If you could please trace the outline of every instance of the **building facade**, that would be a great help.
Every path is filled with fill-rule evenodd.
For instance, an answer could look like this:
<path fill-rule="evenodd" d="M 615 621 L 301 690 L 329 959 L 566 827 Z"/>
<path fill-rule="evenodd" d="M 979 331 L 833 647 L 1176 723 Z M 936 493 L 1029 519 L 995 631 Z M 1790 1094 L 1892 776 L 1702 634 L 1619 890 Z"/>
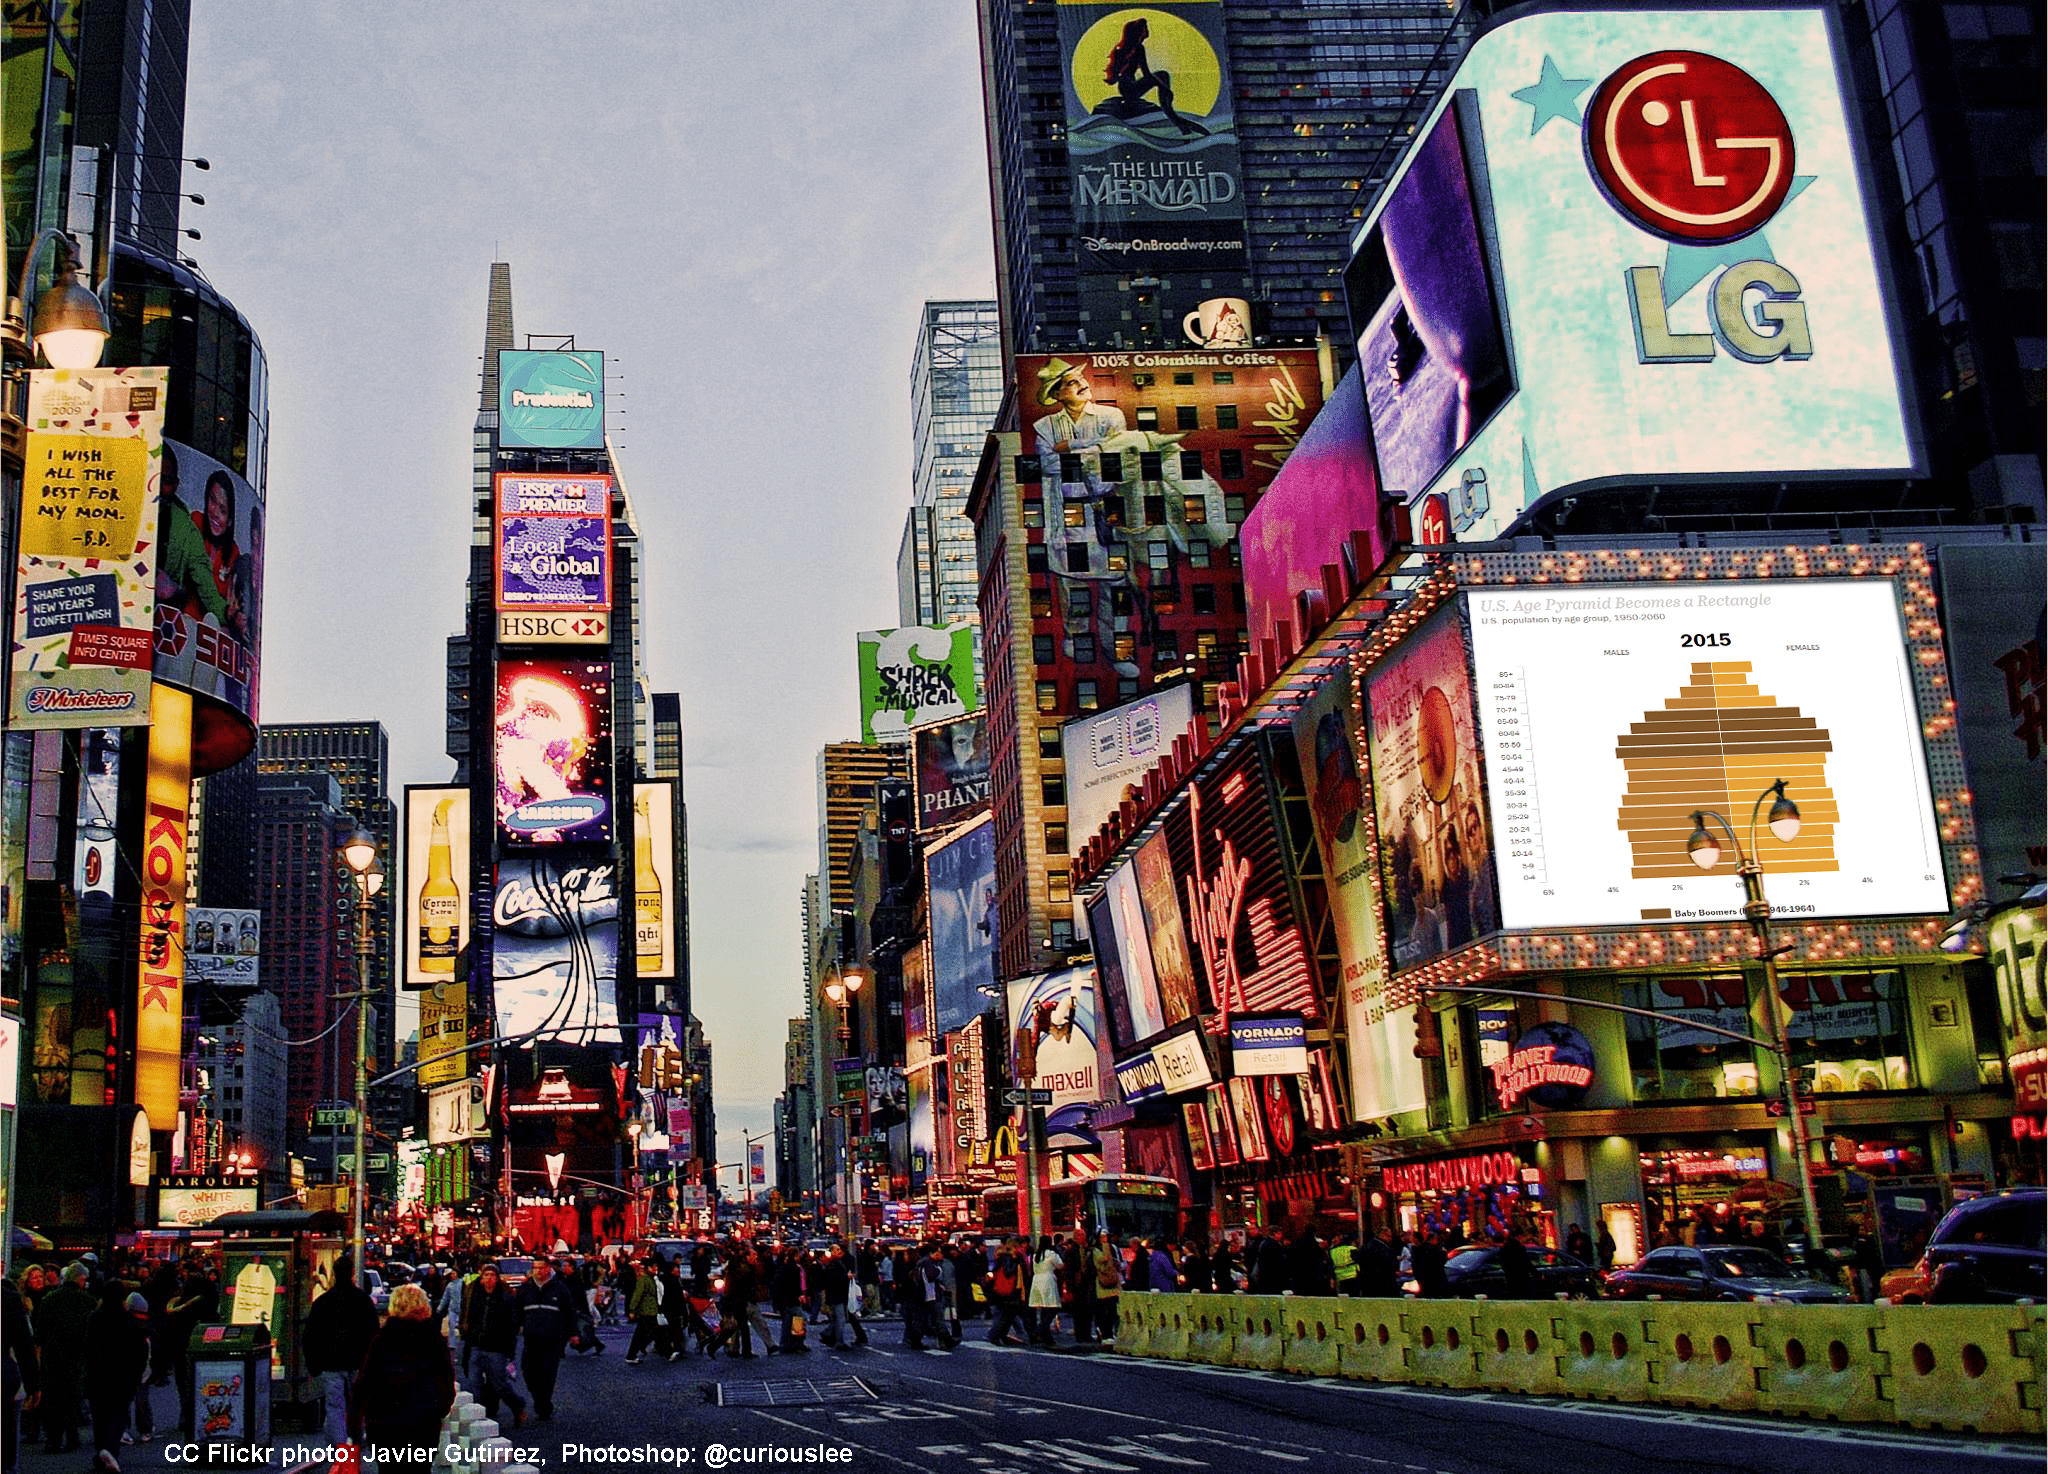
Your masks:
<path fill-rule="evenodd" d="M 983 441 L 1001 408 L 1005 382 L 999 321 L 994 302 L 932 301 L 925 303 L 911 368 L 913 471 L 912 496 L 898 559 L 899 623 L 946 628 L 978 619 L 973 527 L 964 510 Z"/>

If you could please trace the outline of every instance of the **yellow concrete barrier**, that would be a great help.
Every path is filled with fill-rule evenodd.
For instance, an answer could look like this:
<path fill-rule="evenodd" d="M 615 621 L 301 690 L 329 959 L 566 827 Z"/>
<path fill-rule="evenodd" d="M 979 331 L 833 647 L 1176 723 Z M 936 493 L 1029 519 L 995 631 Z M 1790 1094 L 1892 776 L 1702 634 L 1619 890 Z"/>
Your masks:
<path fill-rule="evenodd" d="M 1235 1339 L 1231 1359 L 1233 1365 L 1261 1370 L 1280 1370 L 1285 1356 L 1281 1330 L 1284 1323 L 1281 1296 L 1235 1296 Z"/>
<path fill-rule="evenodd" d="M 1306 1375 L 1335 1376 L 1339 1374 L 1340 1343 L 1335 1333 L 1337 1315 L 1341 1302 L 1334 1297 L 1282 1297 L 1279 1308 L 1284 1321 L 1282 1366 L 1286 1370 Z"/>
<path fill-rule="evenodd" d="M 1560 1366 L 1562 1390 L 1570 1396 L 1627 1401 L 1651 1401 L 1651 1357 L 1654 1341 L 1648 1325 L 1654 1309 L 1646 1302 L 1553 1302 L 1558 1306 L 1557 1328 L 1561 1346 Z"/>
<path fill-rule="evenodd" d="M 1448 1299 L 1413 1300 L 1401 1316 L 1408 1341 L 1406 1363 L 1412 1382 L 1452 1387 L 1472 1387 L 1476 1384 L 1476 1353 L 1471 1302 Z"/>
<path fill-rule="evenodd" d="M 1760 1305 L 1759 1342 L 1763 1357 L 1759 1404 L 1763 1410 L 1841 1421 L 1894 1421 L 1892 1404 L 1883 1387 L 1892 1370 L 1889 1357 L 1876 1342 L 1882 1319 L 1876 1307 L 1848 1305 Z"/>
<path fill-rule="evenodd" d="M 1116 1351 L 1121 1354 L 1142 1356 L 1149 1353 L 1150 1326 L 1142 1304 L 1148 1297 L 1127 1293 L 1118 1298 L 1118 1321 L 1114 1344 Z"/>
<path fill-rule="evenodd" d="M 1214 1365 L 1232 1365 L 1237 1323 L 1236 1310 L 1237 1296 L 1221 1294 L 1198 1294 L 1191 1297 L 1194 1322 L 1188 1341 L 1189 1360 Z"/>
<path fill-rule="evenodd" d="M 1333 1337 L 1338 1341 L 1338 1372 L 1340 1376 L 1380 1382 L 1405 1383 L 1411 1379 L 1406 1360 L 1408 1341 L 1401 1317 L 1409 1304 L 1404 1299 L 1342 1299 L 1334 1313 Z"/>
<path fill-rule="evenodd" d="M 1557 1336 L 1558 1301 L 1481 1300 L 1474 1303 L 1472 1323 L 1477 1350 L 1477 1385 L 1526 1393 L 1558 1394 L 1564 1390 L 1559 1365 L 1563 1347 Z"/>
<path fill-rule="evenodd" d="M 1759 1407 L 1759 1379 L 1765 1356 L 1758 1342 L 1759 1307 L 1749 1303 L 1663 1301 L 1652 1305 L 1650 1327 L 1654 1340 L 1654 1394 L 1659 1401 L 1751 1412 Z"/>
<path fill-rule="evenodd" d="M 1149 1344 L 1143 1354 L 1160 1359 L 1187 1360 L 1193 1295 L 1181 1293 L 1162 1294 L 1143 1297 L 1149 1304 L 1148 1314 Z"/>
<path fill-rule="evenodd" d="M 1889 1361 L 1890 1373 L 1886 1383 L 1897 1422 L 1921 1428 L 1940 1428 L 1991 1433 L 2042 1433 L 2041 1373 L 2030 1350 L 2039 1340 L 2043 1309 L 2026 1307 L 1936 1305 L 1886 1307 L 1876 1344 Z"/>

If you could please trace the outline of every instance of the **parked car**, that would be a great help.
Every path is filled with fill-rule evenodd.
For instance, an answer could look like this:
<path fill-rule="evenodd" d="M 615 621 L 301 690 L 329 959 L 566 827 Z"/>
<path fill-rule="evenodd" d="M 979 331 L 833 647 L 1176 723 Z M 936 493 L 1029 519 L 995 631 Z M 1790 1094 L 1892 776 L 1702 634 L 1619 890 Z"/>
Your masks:
<path fill-rule="evenodd" d="M 1816 1303 L 1838 1303 L 1849 1298 L 1843 1288 L 1801 1275 L 1776 1255 L 1748 1246 L 1703 1245 L 1694 1247 L 1671 1246 L 1654 1249 L 1633 1267 L 1608 1272 L 1605 1291 L 1610 1298 L 1643 1299 L 1658 1295 L 1665 1299 Z"/>
<path fill-rule="evenodd" d="M 1602 1289 L 1597 1270 L 1572 1256 L 1538 1245 L 1526 1247 L 1531 1278 L 1524 1297 L 1549 1299 L 1561 1294 L 1574 1298 L 1598 1298 Z M 1446 1260 L 1445 1273 L 1452 1296 L 1469 1298 L 1483 1295 L 1494 1299 L 1507 1298 L 1507 1281 L 1499 1263 L 1500 1248 L 1496 1245 L 1471 1245 L 1457 1251 Z M 1412 1279 L 1403 1287 L 1413 1295 L 1419 1288 Z"/>
<path fill-rule="evenodd" d="M 366 1267 L 363 1274 L 362 1287 L 369 1295 L 374 1308 L 380 1316 L 387 1310 L 391 1287 L 376 1267 Z"/>
<path fill-rule="evenodd" d="M 1934 1303 L 2010 1303 L 2023 1299 L 2048 1300 L 2048 1251 L 2044 1249 L 2044 1223 L 2048 1223 L 2048 1193 L 2037 1187 L 1996 1192 L 1960 1201 L 1936 1224 L 1921 1259 L 1915 1265 L 1886 1273 L 1880 1281 L 1879 1294 L 1897 1304 Z"/>

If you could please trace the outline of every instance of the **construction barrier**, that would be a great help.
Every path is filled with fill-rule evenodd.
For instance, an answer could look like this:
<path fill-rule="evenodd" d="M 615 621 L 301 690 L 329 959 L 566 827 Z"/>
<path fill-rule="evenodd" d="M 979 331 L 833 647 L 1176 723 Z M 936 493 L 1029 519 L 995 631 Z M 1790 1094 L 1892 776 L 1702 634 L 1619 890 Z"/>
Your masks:
<path fill-rule="evenodd" d="M 1149 1347 L 1142 1353 L 1156 1359 L 1187 1360 L 1191 1320 L 1192 1295 L 1177 1293 L 1162 1293 L 1144 1297 L 1152 1303 L 1148 1311 Z"/>
<path fill-rule="evenodd" d="M 1648 1327 L 1653 1309 L 1648 1302 L 1556 1302 L 1557 1326 L 1561 1347 L 1560 1366 L 1562 1389 L 1567 1395 L 1621 1401 L 1651 1401 L 1651 1358 L 1654 1339 Z"/>
<path fill-rule="evenodd" d="M 1565 1390 L 1559 1363 L 1563 1349 L 1557 1333 L 1558 1302 L 1550 1301 L 1482 1300 L 1475 1302 L 1472 1324 L 1477 1353 L 1477 1382 L 1479 1386 L 1527 1393 L 1562 1394 Z"/>
<path fill-rule="evenodd" d="M 1149 1354 L 1150 1338 L 1150 1326 L 1144 1313 L 1141 1298 L 1135 1294 L 1125 1294 L 1118 1297 L 1118 1319 L 1114 1345 L 1119 1353 L 1142 1356 Z"/>
<path fill-rule="evenodd" d="M 1453 1300 L 1415 1300 L 1403 1311 L 1402 1322 L 1408 1343 L 1406 1359 L 1411 1381 L 1422 1384 L 1466 1388 L 1477 1386 L 1476 1359 L 1472 1319 L 1472 1302 Z"/>
<path fill-rule="evenodd" d="M 1280 1309 L 1285 1322 L 1284 1345 L 1282 1366 L 1286 1370 L 1306 1375 L 1335 1376 L 1339 1374 L 1339 1342 L 1335 1334 L 1336 1317 L 1341 1301 L 1323 1297 L 1282 1298 Z"/>
<path fill-rule="evenodd" d="M 1841 1305 L 1766 1304 L 1759 1307 L 1759 1344 L 1763 1353 L 1759 1406 L 1764 1410 L 1839 1421 L 1894 1422 L 1892 1402 L 1883 1387 L 1892 1370 L 1889 1356 L 1877 1345 L 1883 1312 L 1869 1307 Z"/>
<path fill-rule="evenodd" d="M 1738 1411 L 1755 1411 L 1759 1405 L 1759 1382 L 1764 1356 L 1758 1337 L 1760 1307 L 1750 1303 L 1667 1301 L 1654 1304 L 1649 1324 L 1654 1339 L 1655 1394 L 1658 1401 Z"/>
<path fill-rule="evenodd" d="M 1338 1374 L 1347 1377 L 1378 1382 L 1405 1383 L 1411 1380 L 1406 1357 L 1408 1342 L 1401 1315 L 1411 1302 L 1391 1299 L 1343 1299 L 1333 1313 L 1334 1334 L 1338 1342 Z"/>
<path fill-rule="evenodd" d="M 1886 1385 L 1895 1421 L 1917 1427 L 1993 1433 L 2043 1433 L 2042 1370 L 2034 1356 L 2041 1341 L 2044 1311 L 2038 1307 L 1938 1305 L 1890 1307 L 1885 1311 L 1876 1344 L 1890 1366 Z"/>
<path fill-rule="evenodd" d="M 1282 1331 L 1284 1322 L 1281 1297 L 1245 1295 L 1233 1298 L 1235 1313 L 1235 1340 L 1231 1360 L 1232 1364 L 1241 1367 L 1273 1371 L 1281 1370 L 1284 1358 Z"/>
<path fill-rule="evenodd" d="M 1194 1321 L 1188 1344 L 1188 1357 L 1192 1361 L 1214 1365 L 1232 1365 L 1236 1324 L 1235 1295 L 1199 1294 L 1189 1297 Z"/>

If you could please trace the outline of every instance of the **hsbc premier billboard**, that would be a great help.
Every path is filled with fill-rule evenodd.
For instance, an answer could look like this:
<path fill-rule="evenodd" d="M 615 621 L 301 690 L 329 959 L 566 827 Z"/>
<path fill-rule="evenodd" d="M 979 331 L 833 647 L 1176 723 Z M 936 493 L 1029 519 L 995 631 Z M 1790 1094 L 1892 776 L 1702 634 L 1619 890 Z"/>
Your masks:
<path fill-rule="evenodd" d="M 1346 280 L 1381 488 L 1408 498 L 1432 541 L 1487 539 L 1544 498 L 1593 483 L 1695 476 L 1903 475 L 1918 470 L 1922 455 L 1902 390 L 1900 340 L 1874 243 L 1868 191 L 1842 93 L 1839 40 L 1823 7 L 1691 9 L 1638 6 L 1517 16 L 1478 38 L 1358 237 Z"/>

